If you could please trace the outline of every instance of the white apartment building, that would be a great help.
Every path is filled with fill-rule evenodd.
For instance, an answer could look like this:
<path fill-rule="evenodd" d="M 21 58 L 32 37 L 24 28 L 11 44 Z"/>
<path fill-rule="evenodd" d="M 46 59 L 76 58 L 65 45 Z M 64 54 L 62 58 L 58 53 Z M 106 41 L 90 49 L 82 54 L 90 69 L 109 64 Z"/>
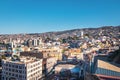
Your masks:
<path fill-rule="evenodd" d="M 81 32 L 81 38 L 85 37 L 84 36 L 84 32 L 82 30 Z"/>
<path fill-rule="evenodd" d="M 47 73 L 49 73 L 53 67 L 57 62 L 57 61 L 55 57 L 49 57 L 48 59 L 47 57 L 46 63 L 46 67 Z"/>
<path fill-rule="evenodd" d="M 33 46 L 38 46 L 38 44 L 39 44 L 37 39 L 33 39 L 33 43 L 32 41 Z"/>
<path fill-rule="evenodd" d="M 38 46 L 43 45 L 42 39 L 41 38 L 39 39 L 38 37 L 37 39 L 33 39 L 32 42 L 33 47 L 34 46 Z"/>
<path fill-rule="evenodd" d="M 42 76 L 42 59 L 37 59 L 34 57 L 20 57 L 20 61 L 14 60 L 14 61 L 11 59 L 7 59 L 2 61 L 2 80 L 39 80 Z"/>

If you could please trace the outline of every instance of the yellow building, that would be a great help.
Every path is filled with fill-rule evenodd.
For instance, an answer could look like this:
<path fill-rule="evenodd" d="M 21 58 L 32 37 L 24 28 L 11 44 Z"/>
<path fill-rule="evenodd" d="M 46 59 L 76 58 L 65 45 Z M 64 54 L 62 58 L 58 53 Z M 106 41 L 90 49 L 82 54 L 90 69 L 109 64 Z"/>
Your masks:
<path fill-rule="evenodd" d="M 48 49 L 43 49 L 39 50 L 44 54 L 47 54 L 47 57 L 55 57 L 57 61 L 58 60 L 62 60 L 62 49 L 58 48 L 60 49 L 56 48 L 52 48 Z"/>
<path fill-rule="evenodd" d="M 75 48 L 73 49 L 69 49 L 69 52 L 70 56 L 74 56 L 79 57 L 81 52 L 81 49 L 79 48 Z"/>

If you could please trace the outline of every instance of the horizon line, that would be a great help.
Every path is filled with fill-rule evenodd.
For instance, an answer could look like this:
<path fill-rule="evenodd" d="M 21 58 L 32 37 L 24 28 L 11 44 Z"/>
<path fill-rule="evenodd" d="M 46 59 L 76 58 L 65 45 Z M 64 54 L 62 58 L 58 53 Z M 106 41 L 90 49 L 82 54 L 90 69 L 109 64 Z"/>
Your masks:
<path fill-rule="evenodd" d="M 26 32 L 18 33 L 0 33 L 0 35 L 18 35 L 22 34 L 20 35 L 31 34 L 41 34 L 45 33 L 58 32 L 66 31 L 79 29 L 88 29 L 86 28 L 93 29 L 105 27 L 119 27 L 120 25 L 117 26 L 105 26 L 93 27 L 88 27 L 76 28 L 71 29 L 59 30 L 55 31 L 57 30 L 51 31 L 39 32 L 30 32 L 24 33 Z"/>

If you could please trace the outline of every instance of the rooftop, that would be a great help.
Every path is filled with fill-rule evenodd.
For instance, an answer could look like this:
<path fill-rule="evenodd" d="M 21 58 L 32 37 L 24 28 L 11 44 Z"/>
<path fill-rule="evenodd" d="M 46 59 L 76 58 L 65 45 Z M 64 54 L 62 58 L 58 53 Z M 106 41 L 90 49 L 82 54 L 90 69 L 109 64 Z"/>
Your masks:
<path fill-rule="evenodd" d="M 71 69 L 73 68 L 77 65 L 68 64 L 60 64 L 55 67 L 58 68 Z"/>
<path fill-rule="evenodd" d="M 95 73 L 100 76 L 103 75 L 101 76 L 106 76 L 110 78 L 114 77 L 120 79 L 120 66 L 119 68 L 120 65 L 114 64 L 116 63 L 109 62 L 103 59 L 104 60 L 98 60 L 98 65 L 97 63 L 98 68 L 97 68 Z"/>
<path fill-rule="evenodd" d="M 34 57 L 26 57 L 22 56 L 21 55 L 20 60 L 13 60 L 12 58 L 8 58 L 5 60 L 4 61 L 13 63 L 22 64 L 27 64 L 32 63 L 36 61 L 37 61 L 41 60 Z"/>
<path fill-rule="evenodd" d="M 41 59 L 39 58 L 43 58 L 43 53 L 39 52 L 35 52 L 29 51 L 31 52 L 22 52 L 21 51 L 20 56 L 33 57 L 35 57 Z"/>

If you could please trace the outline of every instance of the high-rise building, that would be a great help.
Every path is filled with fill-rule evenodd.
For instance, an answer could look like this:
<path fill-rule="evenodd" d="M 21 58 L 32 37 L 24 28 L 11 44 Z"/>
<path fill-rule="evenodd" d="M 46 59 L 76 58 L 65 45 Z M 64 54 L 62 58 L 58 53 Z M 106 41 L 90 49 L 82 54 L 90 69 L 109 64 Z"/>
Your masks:
<path fill-rule="evenodd" d="M 2 61 L 2 79 L 0 80 L 39 80 L 42 76 L 42 59 L 39 59 L 35 57 L 25 57 L 21 56 L 19 60 L 15 58 L 7 59 Z"/>
<path fill-rule="evenodd" d="M 27 41 L 27 45 L 28 47 L 32 47 L 32 40 L 30 39 Z"/>
<path fill-rule="evenodd" d="M 38 46 L 42 44 L 43 44 L 42 41 L 42 39 L 33 39 L 32 42 L 33 47 L 34 46 Z"/>
<path fill-rule="evenodd" d="M 9 38 L 9 42 L 11 43 L 13 41 L 12 38 Z"/>
<path fill-rule="evenodd" d="M 33 46 L 37 46 L 38 44 L 36 43 L 38 43 L 37 39 L 33 39 L 32 44 Z"/>
<path fill-rule="evenodd" d="M 82 30 L 81 32 L 81 38 L 85 37 L 84 36 L 84 32 Z"/>

